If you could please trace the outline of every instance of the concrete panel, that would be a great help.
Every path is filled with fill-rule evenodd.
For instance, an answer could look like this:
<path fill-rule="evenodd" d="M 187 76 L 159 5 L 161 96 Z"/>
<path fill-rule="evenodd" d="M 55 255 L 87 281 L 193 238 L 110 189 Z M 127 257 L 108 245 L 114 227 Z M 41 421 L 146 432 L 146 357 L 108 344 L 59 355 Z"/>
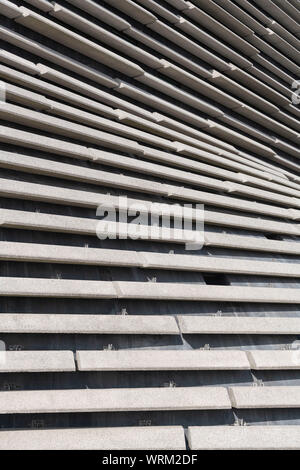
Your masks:
<path fill-rule="evenodd" d="M 253 204 L 251 201 L 246 201 L 239 199 L 181 187 L 154 182 L 145 179 L 130 177 L 119 174 L 117 180 L 114 173 L 86 168 L 79 167 L 72 165 L 52 161 L 14 153 L 2 151 L 0 157 L 0 166 L 6 168 L 10 168 L 32 173 L 43 174 L 50 176 L 77 181 L 85 181 L 92 184 L 124 188 L 140 192 L 148 192 L 151 194 L 161 194 L 172 198 L 175 197 L 185 201 L 197 201 L 202 203 L 216 206 L 227 207 L 235 210 L 251 212 L 294 220 L 300 219 L 300 211 L 278 207 L 260 203 Z M 82 158 L 86 155 L 83 149 Z"/>
<path fill-rule="evenodd" d="M 296 335 L 300 334 L 300 319 L 292 317 L 235 317 L 218 316 L 194 315 L 180 315 L 178 319 L 180 329 L 183 334 L 225 334 L 230 335 L 234 334 L 269 335 Z"/>
<path fill-rule="evenodd" d="M 87 428 L 32 430 L 0 431 L 0 449 L 4 450 L 113 450 L 186 450 L 184 430 L 181 426 L 145 427 L 140 426 L 138 427 Z"/>
<path fill-rule="evenodd" d="M 217 272 L 288 277 L 300 277 L 300 268 L 299 264 L 291 263 L 287 266 L 283 263 L 269 262 L 263 262 L 255 260 L 227 259 L 222 257 L 204 256 L 196 256 L 142 252 L 120 250 L 106 249 L 84 248 L 78 247 L 74 251 L 74 247 L 40 244 L 5 242 L 0 243 L 0 260 L 8 260 L 34 262 L 112 266 L 119 266 L 174 270 L 178 270 L 208 272 Z"/>
<path fill-rule="evenodd" d="M 231 45 L 234 49 L 238 49 L 240 51 L 246 56 L 251 59 L 251 57 L 260 52 L 245 40 L 241 36 L 251 33 L 248 27 L 247 33 L 243 27 L 243 33 L 239 35 L 234 32 L 234 28 L 229 28 L 225 26 L 224 17 L 220 18 L 221 21 L 217 21 L 209 8 L 212 2 L 207 2 L 203 5 L 201 10 L 190 2 L 187 2 L 188 8 L 184 10 L 184 14 L 208 30 L 224 42 Z M 218 7 L 214 5 L 214 14 Z"/>
<path fill-rule="evenodd" d="M 256 260 L 229 259 L 224 257 L 180 255 L 157 253 L 142 252 L 144 263 L 144 267 L 153 268 L 183 270 L 207 272 L 219 272 L 258 275 L 279 276 L 296 277 L 300 277 L 300 265 L 295 263 L 289 263 L 287 266 L 285 263 L 267 262 Z M 1 245 L 0 247 L 0 257 L 1 255 Z"/>
<path fill-rule="evenodd" d="M 300 248 L 299 243 L 295 242 L 288 242 L 277 240 L 271 240 L 264 238 L 255 238 L 248 236 L 225 234 L 221 233 L 205 232 L 205 244 L 207 245 L 231 248 L 236 249 L 243 249 L 262 252 L 266 251 L 270 251 L 276 253 L 281 253 L 300 254 Z"/>
<path fill-rule="evenodd" d="M 131 299 L 132 298 L 149 300 L 152 299 L 167 300 L 204 301 L 243 302 L 266 303 L 295 304 L 300 304 L 300 294 L 299 289 L 293 288 L 287 288 L 236 286 L 203 285 L 179 283 L 153 283 L 131 282 L 122 281 L 117 283 L 119 294 L 119 298 Z"/>
<path fill-rule="evenodd" d="M 142 266 L 142 261 L 136 251 L 89 248 L 74 247 L 29 243 L 2 242 L 0 245 L 0 259 L 4 260 L 52 263 L 74 264 L 114 266 L 121 266 L 125 267 Z"/>
<path fill-rule="evenodd" d="M 73 351 L 1 351 L 0 354 L 1 359 L 0 364 L 0 372 L 4 373 L 25 372 L 27 373 L 32 372 L 60 372 L 75 371 L 76 367 L 75 366 Z"/>
<path fill-rule="evenodd" d="M 33 128 L 55 133 L 66 137 L 70 137 L 81 141 L 88 142 L 115 149 L 122 150 L 129 152 L 141 154 L 142 152 L 137 142 L 104 132 L 90 127 L 75 123 L 62 119 L 54 117 L 4 102 L 0 102 L 0 109 L 3 120 L 6 120 L 25 125 Z"/>
<path fill-rule="evenodd" d="M 161 387 L 163 388 L 100 389 L 58 390 L 18 391 L 1 392 L 0 414 L 48 413 L 78 413 L 148 411 L 173 410 L 173 411 L 192 410 L 230 409 L 231 405 L 226 388 L 220 387 Z"/>
<path fill-rule="evenodd" d="M 178 16 L 173 13 L 166 8 L 165 8 L 158 4 L 153 0 L 140 0 L 139 3 L 149 10 L 155 13 L 165 19 L 169 22 L 175 24 L 178 20 Z"/>
<path fill-rule="evenodd" d="M 89 159 L 89 152 L 87 147 L 58 139 L 48 137 L 34 133 L 23 131 L 9 127 L 4 126 L 0 126 L 0 138 L 1 142 L 13 144 L 17 146 L 50 152 L 60 155 L 73 156 L 73 158 L 77 158 L 85 160 Z"/>
<path fill-rule="evenodd" d="M 71 217 L 52 214 L 35 213 L 31 213 L 27 211 L 17 211 L 4 209 L 0 209 L 0 218 L 1 224 L 5 227 L 43 231 L 54 231 L 66 233 L 78 233 L 96 236 L 97 232 L 98 220 L 75 217 Z M 248 236 L 209 232 L 205 231 L 205 236 L 204 245 L 209 246 L 264 252 L 279 253 L 300 254 L 300 248 L 299 243 L 295 242 L 272 240 L 264 238 L 255 238 Z M 184 237 L 180 238 L 179 236 L 171 238 L 170 236 L 152 237 L 151 241 L 155 241 L 162 240 L 168 242 L 186 243 L 187 239 Z"/>
<path fill-rule="evenodd" d="M 176 150 L 176 144 L 171 141 L 131 127 L 126 125 L 114 122 L 110 119 L 103 118 L 97 115 L 66 105 L 60 103 L 56 101 L 49 100 L 49 105 L 50 107 L 49 112 L 64 118 L 76 121 L 84 125 L 97 128 L 115 134 L 111 136 L 111 140 L 115 140 L 117 136 L 124 136 L 135 139 L 133 141 L 139 141 L 154 145 L 156 147 L 161 147 L 170 150 Z"/>
<path fill-rule="evenodd" d="M 179 335 L 179 330 L 175 318 L 172 316 L 159 315 L 155 316 L 147 315 L 109 315 L 69 314 L 65 315 L 61 314 L 21 314 L 23 313 L 12 314 L 0 313 L 0 329 L 1 333 L 36 334 L 111 334 L 146 335 Z"/>
<path fill-rule="evenodd" d="M 50 48 L 42 45 L 42 44 L 29 38 L 4 27 L 0 27 L 0 38 L 14 45 L 23 50 L 35 55 L 39 58 L 45 59 L 50 62 L 58 65 L 75 72 L 100 84 L 111 88 L 116 85 L 115 81 L 109 76 L 93 68 L 88 66 L 83 63 L 73 59 Z M 33 82 L 31 88 L 35 89 Z"/>
<path fill-rule="evenodd" d="M 145 371 L 156 370 L 158 371 L 165 370 L 246 370 L 250 368 L 246 353 L 242 351 L 228 350 L 211 350 L 207 351 L 201 350 L 187 350 L 183 351 L 177 350 L 121 350 L 117 351 L 76 351 L 78 370 L 85 371 L 91 370 L 96 371 L 128 371 L 141 370 Z"/>
<path fill-rule="evenodd" d="M 68 90 L 39 79 L 35 77 L 31 77 L 21 72 L 5 66 L 0 66 L 0 76 L 5 79 L 14 83 L 41 93 L 47 96 L 54 97 L 83 109 L 86 109 L 95 113 L 109 117 L 115 117 L 116 113 L 111 107 L 99 102 Z M 72 60 L 70 65 L 68 62 L 68 69 L 73 70 L 73 69 L 82 72 L 84 68 L 84 76 L 89 77 L 91 72 L 93 76 L 92 69 L 86 66 L 84 67 L 75 62 L 75 67 L 73 67 L 74 61 Z M 40 67 L 37 65 L 34 72 L 36 74 L 40 74 Z M 99 78 L 98 72 L 96 77 Z"/>
<path fill-rule="evenodd" d="M 151 120 L 154 120 L 151 112 L 141 107 L 112 94 L 104 91 L 98 87 L 90 85 L 67 74 L 65 74 L 47 66 L 46 68 L 43 64 L 37 64 L 42 78 L 46 78 L 50 81 L 71 89 L 78 93 L 82 93 L 82 95 L 87 96 L 92 99 L 111 106 L 128 111 Z M 114 80 L 111 88 L 115 88 L 117 82 Z"/>
<path fill-rule="evenodd" d="M 45 175 L 75 181 L 79 181 L 106 187 L 115 187 L 140 192 L 168 196 L 170 191 L 168 186 L 161 183 L 155 182 L 141 178 L 137 178 L 120 174 L 116 179 L 116 174 L 111 172 L 100 170 L 95 170 L 90 168 L 62 163 L 55 161 L 32 157 L 30 155 L 18 154 L 10 152 L 1 151 L 0 158 L 0 167 L 14 169 L 19 171 Z M 279 213 L 286 218 L 290 218 L 291 216 L 288 210 L 283 209 Z"/>
<path fill-rule="evenodd" d="M 0 53 L 0 62 L 8 65 L 12 67 L 14 67 L 23 71 L 30 75 L 36 75 L 38 72 L 38 70 L 35 63 L 11 53 L 5 50 L 1 50 Z"/>
<path fill-rule="evenodd" d="M 86 0 L 83 3 L 82 0 L 68 0 L 68 4 L 69 3 L 86 12 L 92 16 L 106 23 L 111 26 L 120 31 L 124 31 L 130 27 L 130 23 L 125 20 L 112 12 L 108 9 L 102 6 L 97 4 L 94 0 Z"/>
<path fill-rule="evenodd" d="M 6 94 L 6 98 L 9 100 L 24 106 L 32 107 L 35 110 L 41 111 L 49 109 L 50 104 L 49 100 L 44 96 L 40 94 L 32 92 L 28 90 L 25 90 L 19 87 L 17 87 L 11 84 L 6 84 L 5 86 Z"/>
<path fill-rule="evenodd" d="M 35 7 L 47 13 L 48 12 L 52 10 L 53 10 L 53 5 L 46 0 L 25 0 L 26 2 Z"/>
<path fill-rule="evenodd" d="M 184 108 L 174 104 L 169 100 L 163 99 L 156 95 L 150 92 L 124 81 L 120 80 L 118 88 L 115 89 L 120 93 L 153 108 L 154 110 L 158 110 L 171 115 L 173 118 L 182 120 L 197 127 L 207 127 L 208 125 L 207 120 L 196 114 L 192 112 L 188 111 Z"/>
<path fill-rule="evenodd" d="M 92 298 L 96 299 L 105 298 L 116 298 L 117 296 L 113 283 L 109 281 L 86 281 L 59 279 L 46 279 L 42 278 L 36 279 L 31 278 L 3 277 L 0 280 L 0 296 L 43 297 L 52 297 L 57 298 L 61 297 L 66 298 Z"/>
<path fill-rule="evenodd" d="M 266 425 L 264 426 L 211 426 L 189 427 L 187 436 L 191 450 L 300 450 L 300 427 L 291 425 L 287 426 L 279 426 L 281 425 L 271 426 Z"/>
<path fill-rule="evenodd" d="M 162 41 L 156 38 L 154 39 L 152 35 L 146 34 L 139 29 L 137 29 L 131 26 L 130 28 L 125 31 L 126 35 L 135 40 L 143 44 L 169 59 L 174 60 L 174 62 L 182 65 L 189 70 L 193 71 L 193 72 L 202 77 L 206 78 L 210 77 L 211 73 L 208 67 L 205 67 L 195 61 L 188 58 L 179 53 L 171 47 L 169 47 Z"/>
<path fill-rule="evenodd" d="M 243 53 L 240 54 L 226 45 L 226 43 L 219 41 L 216 37 L 206 33 L 206 32 L 197 25 L 188 21 L 185 19 L 181 18 L 179 23 L 177 24 L 178 28 L 182 30 L 192 37 L 196 39 L 200 43 L 204 44 L 208 44 L 210 50 L 216 51 L 220 57 L 224 57 L 234 63 L 245 69 L 249 68 L 251 66 L 251 62 L 247 59 Z M 246 46 L 247 50 L 250 48 Z M 236 45 L 236 50 L 238 47 Z"/>
<path fill-rule="evenodd" d="M 211 52 L 207 49 L 201 46 L 196 42 L 188 38 L 184 35 L 179 33 L 174 27 L 170 27 L 158 20 L 148 25 L 149 28 L 162 36 L 166 38 L 176 45 L 180 44 L 180 47 L 188 51 L 197 57 L 199 57 L 212 67 L 214 67 L 220 70 L 226 70 L 227 66 L 227 63 L 216 55 Z M 181 19 L 180 25 L 181 29 L 185 20 Z M 190 25 L 192 23 L 186 22 L 185 23 Z"/>
<path fill-rule="evenodd" d="M 8 0 L 2 0 L 1 5 L 1 14 L 11 19 L 14 19 L 21 15 L 22 13 L 18 7 L 13 3 Z"/>
<path fill-rule="evenodd" d="M 150 12 L 143 8 L 139 5 L 130 0 L 124 0 L 120 3 L 119 0 L 107 0 L 106 4 L 107 3 L 112 6 L 121 11 L 131 18 L 141 23 L 142 24 L 146 25 L 155 21 L 156 17 Z"/>
<path fill-rule="evenodd" d="M 247 355 L 252 369 L 257 370 L 289 370 L 300 369 L 300 357 L 299 350 L 295 349 L 296 350 L 253 350 L 247 351 Z"/>
<path fill-rule="evenodd" d="M 51 38 L 55 37 L 56 41 L 72 49 L 76 49 L 80 53 L 121 72 L 132 77 L 139 75 L 143 72 L 142 68 L 128 60 L 97 44 L 81 36 L 54 22 L 23 7 L 19 7 L 23 16 L 16 17 L 16 21 L 24 26 L 45 36 Z"/>
<path fill-rule="evenodd" d="M 230 387 L 228 390 L 232 405 L 235 408 L 241 409 L 274 408 L 300 408 L 300 387 L 292 386 L 260 386 L 258 387 Z"/>
<path fill-rule="evenodd" d="M 195 96 L 182 90 L 178 87 L 174 86 L 169 83 L 165 81 L 160 79 L 153 75 L 148 73 L 144 73 L 136 78 L 136 80 L 149 86 L 160 91 L 160 92 L 172 97 L 183 102 L 184 103 L 209 115 L 217 117 L 223 115 L 223 110 L 217 106 L 213 105 L 208 102 L 198 98 Z"/>
<path fill-rule="evenodd" d="M 122 53 L 147 66 L 155 69 L 160 67 L 160 60 L 153 55 L 149 53 L 114 34 L 90 21 L 55 3 L 54 4 L 54 8 L 50 13 L 52 16 L 86 34 L 94 39 L 99 41 Z"/>

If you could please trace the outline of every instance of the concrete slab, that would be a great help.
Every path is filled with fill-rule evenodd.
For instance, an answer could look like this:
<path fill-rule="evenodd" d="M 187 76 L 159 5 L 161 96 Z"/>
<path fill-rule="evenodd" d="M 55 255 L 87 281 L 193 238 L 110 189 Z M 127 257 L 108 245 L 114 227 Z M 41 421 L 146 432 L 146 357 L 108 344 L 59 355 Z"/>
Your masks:
<path fill-rule="evenodd" d="M 261 387 L 230 387 L 228 390 L 232 405 L 235 408 L 249 409 L 266 408 L 300 408 L 300 387 L 294 386 L 263 386 Z"/>
<path fill-rule="evenodd" d="M 137 426 L 139 427 L 87 428 L 83 428 L 35 430 L 26 430 L 0 431 L 0 449 L 3 450 L 164 450 L 186 450 L 184 430 L 181 426 L 157 426 L 149 427 Z"/>
<path fill-rule="evenodd" d="M 257 370 L 287 370 L 300 369 L 300 354 L 299 350 L 295 349 L 296 350 L 255 350 L 247 351 L 247 355 L 252 369 Z"/>
<path fill-rule="evenodd" d="M 266 426 L 211 426 L 189 427 L 187 436 L 191 450 L 300 450 L 300 427 L 292 425 L 286 426 L 277 425 L 273 426 L 264 425 Z"/>
<path fill-rule="evenodd" d="M 0 351 L 0 372 L 3 373 L 23 372 L 27 373 L 32 372 L 60 372 L 75 371 L 75 365 L 73 351 L 50 351 Z"/>
<path fill-rule="evenodd" d="M 86 281 L 59 279 L 29 278 L 22 278 L 12 277 L 8 278 L 2 277 L 0 280 L 0 296 L 42 297 L 85 298 L 109 298 L 109 299 L 118 297 L 113 283 L 109 281 Z"/>
<path fill-rule="evenodd" d="M 112 315 L 66 314 L 50 314 L 46 313 L 40 314 L 28 314 L 18 313 L 14 314 L 2 313 L 0 316 L 0 332 L 4 333 L 35 334 L 111 334 L 166 335 L 179 335 L 179 330 L 175 318 L 176 317 L 160 315 L 155 316 L 151 315 Z"/>
<path fill-rule="evenodd" d="M 236 334 L 259 335 L 296 335 L 300 334 L 300 319 L 293 317 L 238 317 L 234 316 L 230 317 L 223 316 L 191 315 L 180 315 L 178 319 L 180 329 L 183 334 L 223 334 L 232 335 Z"/>
<path fill-rule="evenodd" d="M 131 282 L 122 281 L 117 283 L 119 294 L 119 298 L 124 298 L 129 299 L 133 298 L 140 299 L 179 300 L 192 301 L 202 301 L 243 302 L 266 303 L 292 304 L 296 304 L 300 303 L 300 293 L 298 289 L 294 288 L 287 288 L 240 286 L 228 286 L 172 283 L 153 283 Z"/>
<path fill-rule="evenodd" d="M 230 409 L 231 405 L 226 388 L 220 387 L 163 387 L 161 388 L 134 388 L 126 389 L 122 388 L 106 389 L 57 390 L 13 391 L 1 392 L 0 414 L 49 413 L 80 413 L 150 411 L 171 410 L 175 411 L 190 410 Z"/>
<path fill-rule="evenodd" d="M 88 370 L 101 371 L 114 371 L 155 370 L 159 371 L 164 370 L 246 370 L 250 368 L 246 353 L 242 351 L 232 350 L 211 350 L 207 351 L 201 350 L 152 350 L 130 350 L 108 351 L 77 351 L 76 355 L 77 359 L 78 369 L 84 371 Z"/>

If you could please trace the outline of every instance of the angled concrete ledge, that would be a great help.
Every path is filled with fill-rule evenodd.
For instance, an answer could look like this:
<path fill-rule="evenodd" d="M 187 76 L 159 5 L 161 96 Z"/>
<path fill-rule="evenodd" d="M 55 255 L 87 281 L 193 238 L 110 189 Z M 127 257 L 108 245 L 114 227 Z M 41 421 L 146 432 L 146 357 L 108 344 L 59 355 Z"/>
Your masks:
<path fill-rule="evenodd" d="M 228 390 L 232 405 L 234 408 L 243 409 L 254 409 L 261 408 L 265 409 L 272 408 L 300 408 L 300 387 L 294 386 L 263 386 L 261 387 L 230 387 Z"/>
<path fill-rule="evenodd" d="M 88 13 L 92 16 L 106 23 L 111 26 L 120 31 L 124 31 L 130 27 L 130 23 L 125 20 L 119 16 L 111 12 L 109 9 L 97 4 L 94 0 L 86 0 L 83 3 L 82 0 L 68 0 L 68 3 Z"/>
<path fill-rule="evenodd" d="M 62 163 L 55 161 L 32 157 L 30 155 L 1 151 L 0 158 L 0 166 L 3 168 L 10 168 L 25 172 L 47 175 L 57 178 L 68 179 L 74 181 L 83 181 L 95 185 L 121 188 L 141 192 L 148 192 L 151 194 L 156 194 L 168 196 L 169 192 L 169 188 L 162 183 L 154 182 L 141 178 L 132 177 L 121 174 L 116 178 L 116 173 L 100 170 L 96 170 L 80 166 Z M 283 211 L 277 213 L 289 219 L 290 215 L 287 210 L 283 209 Z M 296 211 L 292 218 L 298 215 Z"/>
<path fill-rule="evenodd" d="M 187 436 L 189 444 L 191 450 L 300 450 L 300 430 L 299 426 L 291 425 L 286 425 L 282 426 L 278 425 L 268 426 L 270 425 L 258 426 L 211 426 L 189 427 Z"/>
<path fill-rule="evenodd" d="M 52 10 L 53 10 L 54 7 L 52 3 L 51 3 L 47 0 L 25 0 L 26 2 L 27 3 L 47 13 L 48 12 Z"/>
<path fill-rule="evenodd" d="M 143 69 L 137 65 L 90 40 L 89 40 L 78 34 L 71 31 L 55 22 L 50 20 L 23 7 L 20 6 L 21 16 L 17 17 L 16 21 L 24 26 L 45 36 L 51 38 L 55 37 L 56 41 L 72 49 L 76 49 L 80 53 L 121 72 L 131 77 L 139 75 L 143 72 Z"/>
<path fill-rule="evenodd" d="M 50 62 L 75 72 L 98 83 L 111 88 L 116 87 L 116 82 L 108 75 L 86 65 L 82 62 L 75 60 L 48 47 L 44 46 L 40 43 L 5 27 L 0 27 L 0 37 L 17 47 L 30 53 L 35 55 L 39 58 L 45 59 Z M 37 68 L 39 68 L 41 64 L 37 64 Z"/>
<path fill-rule="evenodd" d="M 189 271 L 235 273 L 241 274 L 292 277 L 300 277 L 300 265 L 295 263 L 290 263 L 287 267 L 285 263 L 270 262 L 254 260 L 231 259 L 229 260 L 223 257 L 167 254 L 163 253 L 130 251 L 121 250 L 64 246 L 29 243 L 1 242 L 0 247 L 0 259 L 4 260 L 34 262 L 49 263 L 76 264 L 92 265 L 136 267 L 150 269 L 178 270 Z M 200 322 L 202 317 L 196 317 Z M 99 232 L 101 225 L 96 229 Z M 164 241 L 167 241 L 167 237 L 164 237 Z M 229 316 L 228 321 L 232 321 Z M 249 318 L 250 323 L 253 320 Z M 257 319 L 263 321 L 265 319 Z"/>
<path fill-rule="evenodd" d="M 20 313 L 12 314 L 0 313 L 0 332 L 4 333 L 35 334 L 98 334 L 155 335 L 179 335 L 179 330 L 175 318 L 172 316 L 158 315 L 154 316 L 150 315 L 112 315 L 66 314 L 24 314 Z"/>
<path fill-rule="evenodd" d="M 38 74 L 38 70 L 36 64 L 28 60 L 18 56 L 10 52 L 5 50 L 1 50 L 0 53 L 0 62 L 9 65 L 10 67 L 14 67 L 21 70 L 26 73 L 30 75 L 36 75 Z"/>
<path fill-rule="evenodd" d="M 67 429 L 63 428 L 57 429 L 0 431 L 0 449 L 3 450 L 165 450 L 186 450 L 184 431 L 183 427 L 179 426 L 145 426 L 147 427 L 140 426 L 136 427 L 77 428 Z"/>
<path fill-rule="evenodd" d="M 86 281 L 55 279 L 45 279 L 41 278 L 37 279 L 31 278 L 19 278 L 15 277 L 7 278 L 2 277 L 0 280 L 0 296 L 50 297 L 59 298 L 59 297 L 68 298 L 93 298 L 95 299 L 106 298 L 110 299 L 118 296 L 112 282 L 108 281 Z"/>
<path fill-rule="evenodd" d="M 292 304 L 300 304 L 300 293 L 298 288 L 284 288 L 237 286 L 229 286 L 175 283 L 153 283 L 131 282 L 122 281 L 117 283 L 119 294 L 119 298 L 124 298 L 128 299 L 132 298 L 148 300 L 148 299 L 192 301 L 209 301 L 267 303 Z"/>
<path fill-rule="evenodd" d="M 0 194 L 6 197 L 11 197 L 49 202 L 59 204 L 94 208 L 98 208 L 100 204 L 118 209 L 120 204 L 118 197 L 87 191 L 82 191 L 78 190 L 26 182 L 20 182 L 16 180 L 1 179 Z M 241 229 L 249 229 L 264 233 L 267 231 L 280 234 L 299 235 L 300 229 L 298 224 L 267 220 L 258 218 L 225 214 L 215 211 L 205 210 L 205 223 L 213 225 L 219 225 L 233 227 Z M 161 204 L 156 205 L 146 200 L 128 198 L 128 204 L 132 204 L 131 207 L 137 207 L 144 213 L 150 212 L 152 214 L 164 214 L 172 217 L 176 217 L 174 205 Z M 168 230 L 157 230 L 157 232 L 170 233 L 172 238 L 177 239 L 182 243 L 181 239 L 192 240 L 195 238 L 195 231 L 189 230 L 174 229 Z M 194 221 L 197 215 L 199 220 L 203 220 L 203 214 L 200 210 L 192 209 L 191 214 L 186 213 L 186 219 Z M 133 230 L 130 224 L 116 222 L 116 226 L 120 226 L 121 231 L 130 229 Z M 103 229 L 107 231 L 107 223 L 104 221 L 98 221 L 99 232 Z M 156 239 L 155 231 L 153 228 L 153 238 Z M 148 234 L 146 227 L 143 232 Z M 184 237 L 183 231 L 187 235 Z M 172 193 L 168 196 L 172 197 Z M 290 214 L 294 216 L 294 212 Z"/>
<path fill-rule="evenodd" d="M 114 118 L 116 113 L 111 107 L 99 102 L 95 100 L 95 96 L 91 99 L 66 89 L 41 80 L 41 79 L 29 76 L 26 74 L 2 65 L 0 67 L 0 76 L 5 79 L 17 84 L 23 87 L 31 89 L 48 97 L 54 97 L 83 109 L 108 117 Z M 84 67 L 75 61 L 73 59 L 70 64 L 68 63 L 68 69 L 78 71 L 78 67 L 82 73 Z M 94 77 L 93 69 L 86 66 L 84 68 L 84 76 L 90 77 L 91 72 Z M 36 64 L 34 73 L 42 76 L 41 67 L 38 63 Z M 97 72 L 97 80 L 94 78 L 94 80 L 99 82 L 99 75 Z M 82 83 L 79 79 L 78 83 Z M 81 87 L 77 87 L 79 91 Z M 43 65 L 43 71 L 45 68 Z"/>
<path fill-rule="evenodd" d="M 251 350 L 247 351 L 247 355 L 252 369 L 257 370 L 293 370 L 300 369 L 300 352 L 297 348 L 293 350 Z"/>
<path fill-rule="evenodd" d="M 233 335 L 237 334 L 258 335 L 291 335 L 300 334 L 300 319 L 295 317 L 237 317 L 216 316 L 198 315 L 179 315 L 178 320 L 180 329 L 183 334 L 220 334 Z"/>
<path fill-rule="evenodd" d="M 22 373 L 37 372 L 66 372 L 75 371 L 76 367 L 75 366 L 73 351 L 0 351 L 0 373 L 11 373 L 18 372 Z"/>
<path fill-rule="evenodd" d="M 99 221 L 96 219 L 91 219 L 58 215 L 25 211 L 17 211 L 6 209 L 0 209 L 0 222 L 3 227 L 17 228 L 19 229 L 45 231 L 54 231 L 66 233 L 78 233 L 96 236 Z M 276 240 L 271 240 L 261 237 L 254 237 L 249 236 L 210 232 L 206 231 L 203 245 L 245 250 L 276 253 L 300 254 L 300 245 L 296 242 L 292 242 Z M 150 241 L 157 241 L 161 240 L 168 242 L 187 243 L 187 238 L 173 238 L 169 236 L 162 236 L 158 238 L 152 237 Z"/>
<path fill-rule="evenodd" d="M 150 12 L 139 5 L 135 4 L 132 0 L 125 0 L 121 2 L 117 0 L 107 0 L 107 3 L 112 6 L 121 11 L 127 15 L 131 18 L 139 22 L 144 25 L 151 23 L 156 20 L 156 17 Z"/>
<path fill-rule="evenodd" d="M 0 414 L 57 413 L 87 413 L 108 412 L 153 411 L 171 410 L 175 411 L 192 410 L 231 409 L 231 403 L 226 388 L 220 387 L 162 387 L 160 388 L 135 388 L 63 390 L 14 391 L 1 392 Z"/>
<path fill-rule="evenodd" d="M 128 139 L 104 132 L 94 128 L 71 122 L 67 120 L 47 115 L 18 106 L 3 102 L 0 102 L 0 110 L 4 120 L 6 120 L 25 125 L 37 129 L 55 133 L 62 136 L 76 139 L 80 141 L 88 142 L 100 145 L 106 147 L 129 151 L 129 152 L 141 154 L 143 153 L 137 142 Z"/>
<path fill-rule="evenodd" d="M 50 15 L 86 34 L 90 37 L 99 41 L 118 51 L 151 68 L 156 69 L 160 67 L 160 60 L 153 55 L 145 51 L 137 46 L 132 44 L 107 30 L 101 27 L 66 8 L 54 2 L 54 8 L 50 13 Z"/>
<path fill-rule="evenodd" d="M 166 370 L 246 370 L 250 368 L 246 353 L 242 351 L 232 350 L 212 350 L 208 351 L 200 350 L 132 350 L 106 351 L 84 351 L 76 352 L 78 370 L 85 371 L 91 370 L 96 371 L 129 371 L 140 370 L 144 371 L 155 370 L 159 371 Z"/>
<path fill-rule="evenodd" d="M 20 9 L 13 3 L 8 0 L 2 0 L 1 5 L 1 14 L 2 14 L 8 18 L 13 19 L 18 18 L 16 17 L 21 16 L 22 13 Z"/>

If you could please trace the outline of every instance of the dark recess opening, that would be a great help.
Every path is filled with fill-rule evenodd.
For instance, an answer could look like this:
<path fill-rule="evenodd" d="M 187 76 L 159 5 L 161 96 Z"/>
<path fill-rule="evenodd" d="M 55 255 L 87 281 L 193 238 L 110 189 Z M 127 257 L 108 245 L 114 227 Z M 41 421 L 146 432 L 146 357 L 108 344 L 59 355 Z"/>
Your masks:
<path fill-rule="evenodd" d="M 265 234 L 265 237 L 270 240 L 282 240 L 282 236 L 277 234 Z"/>
<path fill-rule="evenodd" d="M 202 275 L 204 280 L 207 285 L 229 285 L 229 283 L 226 277 L 226 275 L 219 273 L 207 273 Z"/>

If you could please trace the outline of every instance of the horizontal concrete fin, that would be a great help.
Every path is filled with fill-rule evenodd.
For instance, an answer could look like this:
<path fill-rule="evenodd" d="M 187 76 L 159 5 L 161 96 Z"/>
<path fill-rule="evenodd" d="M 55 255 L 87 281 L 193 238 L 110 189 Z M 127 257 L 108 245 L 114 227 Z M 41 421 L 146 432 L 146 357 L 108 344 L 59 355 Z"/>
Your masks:
<path fill-rule="evenodd" d="M 50 314 L 46 313 L 40 314 L 25 314 L 21 313 L 11 314 L 2 313 L 0 317 L 0 330 L 2 333 L 37 334 L 101 334 L 168 335 L 179 335 L 179 330 L 175 318 L 171 316 L 159 315 L 155 316 L 149 315 L 103 315 L 99 314 L 95 315 L 83 314 Z"/>
<path fill-rule="evenodd" d="M 2 351 L 0 353 L 0 372 L 4 373 L 23 372 L 27 373 L 32 372 L 60 372 L 75 371 L 75 366 L 74 357 L 72 351 Z"/>
<path fill-rule="evenodd" d="M 294 335 L 300 334 L 300 319 L 293 317 L 235 317 L 218 316 L 196 315 L 182 315 L 177 317 L 182 334 L 223 334 L 232 335 L 236 334 L 265 335 L 283 335 L 287 334 Z"/>
<path fill-rule="evenodd" d="M 300 277 L 300 265 L 295 263 L 289 263 L 287 267 L 285 263 L 280 263 L 254 260 L 228 259 L 222 257 L 168 254 L 163 253 L 130 251 L 109 249 L 87 248 L 53 245 L 9 242 L 2 242 L 0 246 L 0 259 L 5 260 L 9 260 L 33 262 L 95 265 L 137 267 L 151 269 L 178 270 L 190 271 L 236 273 L 242 274 L 276 276 L 289 277 Z"/>
<path fill-rule="evenodd" d="M 253 425 L 251 426 L 211 426 L 189 427 L 187 435 L 189 444 L 191 450 L 299 450 L 300 432 L 300 427 L 295 425 L 283 426 L 278 425 L 268 426 L 270 425 L 258 426 Z"/>
<path fill-rule="evenodd" d="M 230 350 L 225 351 L 220 350 L 216 351 L 192 350 L 181 351 L 177 350 L 122 350 L 118 351 L 77 351 L 77 362 L 79 370 L 111 371 L 158 370 L 246 370 L 250 368 L 247 358 L 246 353 L 242 351 Z"/>
<path fill-rule="evenodd" d="M 287 370 L 300 369 L 300 351 L 296 348 L 293 350 L 253 350 L 247 351 L 248 358 L 252 369 L 257 370 Z"/>
<path fill-rule="evenodd" d="M 226 388 L 220 387 L 161 387 L 163 388 L 99 389 L 60 390 L 17 391 L 1 392 L 0 414 L 49 413 L 72 413 L 95 412 L 128 412 L 132 411 L 191 410 L 230 409 L 231 405 Z"/>
<path fill-rule="evenodd" d="M 259 386 L 257 387 L 229 387 L 229 393 L 233 408 L 251 409 L 264 408 L 300 408 L 300 387 L 294 386 Z"/>
<path fill-rule="evenodd" d="M 37 279 L 29 278 L 15 278 L 17 277 L 6 278 L 2 277 L 0 280 L 0 296 L 6 296 L 45 297 L 52 297 L 57 298 L 61 297 L 66 298 L 93 298 L 97 299 L 104 298 L 117 298 L 117 293 L 112 282 L 108 281 L 86 281 L 54 279 L 45 279 L 41 278 Z"/>
<path fill-rule="evenodd" d="M 0 431 L 0 449 L 3 450 L 165 450 L 186 450 L 184 430 L 181 426 L 141 426 L 135 427 L 128 427 L 82 428 L 35 430 L 22 430 Z"/>
<path fill-rule="evenodd" d="M 273 288 L 269 287 L 229 286 L 190 284 L 168 283 L 152 283 L 130 282 L 122 281 L 118 282 L 119 296 L 122 298 L 154 299 L 165 300 L 169 299 L 191 301 L 203 300 L 210 301 L 217 301 L 270 303 L 295 304 L 300 303 L 300 294 L 299 289 L 293 288 Z"/>

